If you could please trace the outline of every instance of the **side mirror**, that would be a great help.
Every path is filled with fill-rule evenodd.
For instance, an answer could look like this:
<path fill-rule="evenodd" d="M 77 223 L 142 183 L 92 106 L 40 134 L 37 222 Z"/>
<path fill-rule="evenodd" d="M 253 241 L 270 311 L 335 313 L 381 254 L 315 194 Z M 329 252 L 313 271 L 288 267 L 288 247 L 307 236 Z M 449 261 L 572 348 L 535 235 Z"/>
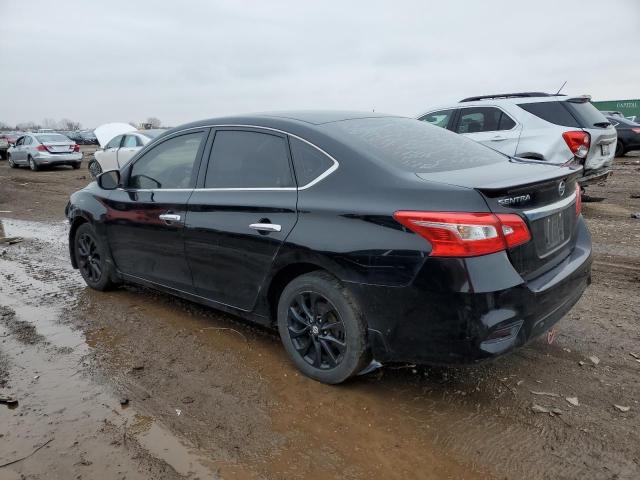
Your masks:
<path fill-rule="evenodd" d="M 104 172 L 97 177 L 97 182 L 100 187 L 105 190 L 113 190 L 117 188 L 120 184 L 120 174 L 119 170 L 110 170 L 105 172 Z"/>

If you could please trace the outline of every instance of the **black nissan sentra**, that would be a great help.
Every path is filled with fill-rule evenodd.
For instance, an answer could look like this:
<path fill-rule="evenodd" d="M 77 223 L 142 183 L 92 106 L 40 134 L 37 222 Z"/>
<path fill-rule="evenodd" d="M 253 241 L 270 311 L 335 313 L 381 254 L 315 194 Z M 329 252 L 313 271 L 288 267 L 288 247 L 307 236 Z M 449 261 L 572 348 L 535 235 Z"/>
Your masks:
<path fill-rule="evenodd" d="M 300 112 L 239 116 L 196 122 L 172 129 L 151 142 L 120 170 L 104 172 L 96 181 L 72 195 L 67 209 L 71 259 L 90 287 L 103 291 L 123 282 L 141 284 L 232 313 L 267 326 L 276 327 L 292 361 L 304 374 L 326 383 L 339 383 L 368 368 L 372 361 L 436 364 L 468 363 L 500 355 L 548 331 L 576 303 L 590 281 L 591 239 L 582 216 L 576 167 L 510 158 L 461 136 L 412 119 L 370 113 Z"/>

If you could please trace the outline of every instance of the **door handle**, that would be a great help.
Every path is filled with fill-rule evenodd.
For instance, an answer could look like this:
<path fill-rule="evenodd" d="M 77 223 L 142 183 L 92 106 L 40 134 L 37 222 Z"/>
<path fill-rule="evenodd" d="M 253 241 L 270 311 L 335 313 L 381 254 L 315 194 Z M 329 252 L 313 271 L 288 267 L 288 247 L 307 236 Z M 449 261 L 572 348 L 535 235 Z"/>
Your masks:
<path fill-rule="evenodd" d="M 280 232 L 282 227 L 280 226 L 282 225 L 267 223 L 255 223 L 249 225 L 249 228 L 260 231 L 267 232 Z"/>
<path fill-rule="evenodd" d="M 491 141 L 502 141 L 507 139 L 506 137 L 500 136 L 493 136 L 495 137 L 491 138 Z"/>
<path fill-rule="evenodd" d="M 180 222 L 181 220 L 181 216 L 177 214 L 172 214 L 166 213 L 168 214 L 162 214 L 157 217 L 165 222 L 165 223 L 170 224 L 176 222 Z"/>

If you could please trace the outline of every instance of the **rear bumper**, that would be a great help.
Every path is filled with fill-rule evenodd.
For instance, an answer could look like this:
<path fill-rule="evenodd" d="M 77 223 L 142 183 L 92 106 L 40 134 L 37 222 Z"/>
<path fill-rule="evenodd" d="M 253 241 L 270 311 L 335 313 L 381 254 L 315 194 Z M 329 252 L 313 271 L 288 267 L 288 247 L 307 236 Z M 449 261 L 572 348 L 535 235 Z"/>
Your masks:
<path fill-rule="evenodd" d="M 64 164 L 68 165 L 77 163 L 81 161 L 83 157 L 82 153 L 78 153 L 60 154 L 56 154 L 40 153 L 32 158 L 39 164 L 45 165 Z"/>
<path fill-rule="evenodd" d="M 586 171 L 584 176 L 578 178 L 578 181 L 581 186 L 584 186 L 605 181 L 612 173 L 612 169 L 609 167 L 603 167 L 602 169 Z"/>
<path fill-rule="evenodd" d="M 429 259 L 412 285 L 399 288 L 354 284 L 349 284 L 349 288 L 360 298 L 369 327 L 369 340 L 374 358 L 384 362 L 408 362 L 428 364 L 466 364 L 500 355 L 523 345 L 548 330 L 566 314 L 580 298 L 591 280 L 591 239 L 583 219 L 579 223 L 576 245 L 571 254 L 553 269 L 526 283 L 513 269 L 505 252 L 468 259 Z"/>

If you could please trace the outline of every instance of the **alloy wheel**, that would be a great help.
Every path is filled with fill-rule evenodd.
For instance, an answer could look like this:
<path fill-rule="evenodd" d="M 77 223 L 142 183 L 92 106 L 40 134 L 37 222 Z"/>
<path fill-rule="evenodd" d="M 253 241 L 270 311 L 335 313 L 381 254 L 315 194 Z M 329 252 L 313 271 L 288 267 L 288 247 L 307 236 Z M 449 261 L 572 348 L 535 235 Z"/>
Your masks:
<path fill-rule="evenodd" d="M 289 306 L 287 320 L 288 332 L 294 347 L 298 354 L 309 364 L 316 368 L 324 370 L 332 369 L 339 365 L 343 359 L 346 352 L 346 342 L 344 325 L 336 308 L 329 300 L 320 294 L 313 292 L 301 292 L 294 297 Z"/>
<path fill-rule="evenodd" d="M 102 173 L 102 169 L 100 165 L 96 160 L 93 160 L 89 163 L 88 168 L 89 170 L 91 175 L 95 178 Z"/>
<path fill-rule="evenodd" d="M 102 275 L 102 266 L 101 257 L 95 240 L 89 234 L 82 234 L 77 241 L 78 262 L 80 270 L 86 278 L 95 283 L 99 282 Z"/>

